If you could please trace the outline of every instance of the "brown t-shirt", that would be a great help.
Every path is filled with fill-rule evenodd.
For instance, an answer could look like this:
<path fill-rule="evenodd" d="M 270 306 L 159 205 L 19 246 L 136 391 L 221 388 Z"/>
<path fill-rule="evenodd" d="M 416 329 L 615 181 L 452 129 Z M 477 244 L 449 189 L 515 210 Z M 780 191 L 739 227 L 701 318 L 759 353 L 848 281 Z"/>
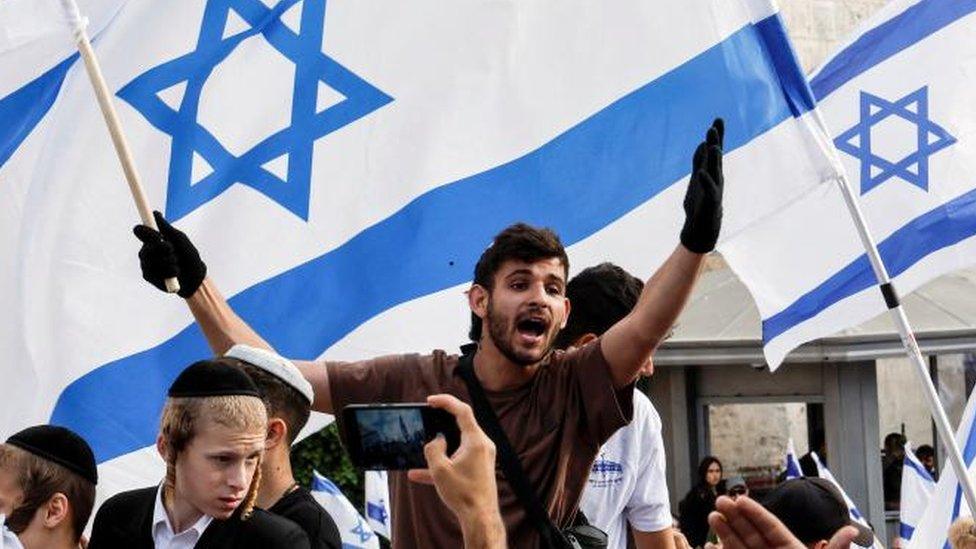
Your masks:
<path fill-rule="evenodd" d="M 600 447 L 616 430 L 631 420 L 633 384 L 621 390 L 615 390 L 598 340 L 578 350 L 569 352 L 556 351 L 540 366 L 530 382 L 515 389 L 486 392 L 503 428 L 519 456 L 526 475 L 557 525 L 567 526 L 574 516 L 592 464 Z M 449 393 L 466 402 L 471 402 L 465 383 L 455 371 L 459 357 L 436 350 L 432 355 L 396 355 L 355 363 L 326 362 L 333 405 L 339 419 L 341 409 L 348 404 L 378 402 L 422 402 L 430 394 Z M 391 471 L 389 475 L 391 491 L 394 547 L 401 548 L 462 547 L 462 538 L 460 527 L 453 513 L 442 503 L 433 487 L 410 482 L 405 473 Z M 540 540 L 536 528 L 528 521 L 523 507 L 499 470 L 498 475 L 499 503 L 510 547 L 538 547 Z"/>

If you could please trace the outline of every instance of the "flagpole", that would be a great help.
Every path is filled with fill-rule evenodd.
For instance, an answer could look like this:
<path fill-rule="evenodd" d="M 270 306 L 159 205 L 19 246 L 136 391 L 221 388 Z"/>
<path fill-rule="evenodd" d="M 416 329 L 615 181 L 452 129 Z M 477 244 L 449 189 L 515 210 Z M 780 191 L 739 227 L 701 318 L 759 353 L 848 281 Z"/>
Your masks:
<path fill-rule="evenodd" d="M 60 0 L 73 34 L 108 129 L 132 196 L 143 224 L 158 231 L 152 211 L 140 180 L 130 148 L 124 134 L 108 88 L 86 31 L 87 21 L 81 17 L 76 0 Z M 170 293 L 177 293 L 180 288 L 178 281 L 175 277 L 165 279 L 166 290 Z"/>
<path fill-rule="evenodd" d="M 869 231 L 864 214 L 850 184 L 845 171 L 836 156 L 835 149 L 829 146 L 825 152 L 833 161 L 837 171 L 835 177 L 857 230 L 879 285 L 880 290 L 898 331 L 906 353 L 918 376 L 939 436 L 947 446 L 949 459 L 958 479 L 971 512 L 976 512 L 976 492 L 966 466 L 949 421 L 928 371 L 928 366 L 923 357 L 899 296 L 890 278 L 874 240 Z M 812 111 L 816 121 L 824 135 L 830 135 L 819 108 L 815 107 Z"/>

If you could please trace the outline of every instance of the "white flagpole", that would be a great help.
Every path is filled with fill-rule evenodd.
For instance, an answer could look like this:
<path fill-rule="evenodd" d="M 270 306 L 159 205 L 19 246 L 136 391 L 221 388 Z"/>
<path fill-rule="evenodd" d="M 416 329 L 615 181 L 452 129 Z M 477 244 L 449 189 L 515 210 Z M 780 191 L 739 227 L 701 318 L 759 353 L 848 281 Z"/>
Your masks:
<path fill-rule="evenodd" d="M 842 165 L 836 155 L 836 150 L 829 146 L 827 152 L 833 160 L 837 171 L 836 180 L 842 193 L 867 255 L 892 318 L 898 331 L 907 355 L 917 374 L 925 395 L 929 409 L 940 437 L 947 447 L 950 461 L 971 511 L 976 513 L 976 492 L 950 424 L 928 371 L 928 366 L 921 353 L 914 334 L 900 301 L 900 298 L 891 281 L 873 238 L 870 233 L 865 218 Z M 817 106 L 812 111 L 818 125 L 825 136 L 830 134 Z"/>
<path fill-rule="evenodd" d="M 111 96 L 86 31 L 87 21 L 81 17 L 76 0 L 60 0 L 72 31 L 79 51 L 84 62 L 88 75 L 120 161 L 133 199 L 143 224 L 155 230 L 158 229 L 142 185 L 130 150 L 112 101 Z M 177 278 L 167 278 L 165 284 L 168 292 L 174 293 L 180 290 Z"/>

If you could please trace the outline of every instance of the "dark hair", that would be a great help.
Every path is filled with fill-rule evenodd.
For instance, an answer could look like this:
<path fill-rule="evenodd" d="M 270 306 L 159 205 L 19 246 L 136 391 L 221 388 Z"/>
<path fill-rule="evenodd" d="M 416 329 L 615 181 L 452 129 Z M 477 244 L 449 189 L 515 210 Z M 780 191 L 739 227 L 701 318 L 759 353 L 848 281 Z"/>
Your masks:
<path fill-rule="evenodd" d="M 884 446 L 885 450 L 894 449 L 899 448 L 897 449 L 903 448 L 906 442 L 906 437 L 899 433 L 895 432 L 891 432 L 885 436 L 884 442 Z"/>
<path fill-rule="evenodd" d="M 564 266 L 564 275 L 568 277 L 569 263 L 568 257 L 558 235 L 549 228 L 538 228 L 522 223 L 517 223 L 508 227 L 496 235 L 492 243 L 482 254 L 475 267 L 473 283 L 492 291 L 495 274 L 506 261 L 515 260 L 530 263 L 547 259 L 558 258 Z M 469 338 L 476 342 L 480 340 L 482 331 L 482 320 L 472 311 Z"/>
<path fill-rule="evenodd" d="M 95 492 L 95 485 L 80 475 L 59 464 L 36 455 L 9 444 L 0 444 L 0 467 L 13 473 L 17 480 L 18 486 L 23 493 L 23 500 L 12 512 L 7 519 L 7 526 L 16 534 L 20 534 L 27 528 L 37 509 L 46 503 L 57 493 L 63 494 L 69 502 L 71 526 L 75 540 L 80 539 L 94 506 Z"/>
<path fill-rule="evenodd" d="M 261 393 L 269 418 L 278 418 L 284 421 L 288 429 L 286 440 L 289 448 L 307 422 L 310 416 L 310 404 L 300 392 L 277 377 L 258 367 L 241 361 L 240 366 L 254 382 Z"/>
<path fill-rule="evenodd" d="M 934 448 L 931 445 L 925 444 L 918 447 L 915 451 L 916 456 L 921 460 L 926 459 L 931 457 L 934 458 L 935 454 Z"/>
<path fill-rule="evenodd" d="M 558 335 L 555 341 L 555 348 L 564 349 L 585 334 L 591 333 L 599 336 L 629 313 L 636 304 L 643 288 L 643 282 L 615 264 L 607 262 L 582 270 L 567 283 L 566 296 L 571 301 L 572 309 L 566 326 Z"/>
<path fill-rule="evenodd" d="M 701 461 L 698 468 L 698 483 L 701 488 L 707 486 L 706 476 L 708 469 L 713 463 L 718 465 L 720 469 L 724 472 L 724 468 L 719 459 L 713 456 L 706 456 Z"/>

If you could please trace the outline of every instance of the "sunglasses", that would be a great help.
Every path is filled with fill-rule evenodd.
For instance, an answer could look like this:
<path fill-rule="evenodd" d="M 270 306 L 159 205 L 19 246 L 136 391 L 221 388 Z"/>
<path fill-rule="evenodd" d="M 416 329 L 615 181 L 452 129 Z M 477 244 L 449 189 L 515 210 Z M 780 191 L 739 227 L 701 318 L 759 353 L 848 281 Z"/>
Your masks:
<path fill-rule="evenodd" d="M 742 486 L 735 486 L 737 487 L 730 488 L 727 493 L 728 496 L 733 497 L 745 495 L 747 492 L 747 488 Z"/>

